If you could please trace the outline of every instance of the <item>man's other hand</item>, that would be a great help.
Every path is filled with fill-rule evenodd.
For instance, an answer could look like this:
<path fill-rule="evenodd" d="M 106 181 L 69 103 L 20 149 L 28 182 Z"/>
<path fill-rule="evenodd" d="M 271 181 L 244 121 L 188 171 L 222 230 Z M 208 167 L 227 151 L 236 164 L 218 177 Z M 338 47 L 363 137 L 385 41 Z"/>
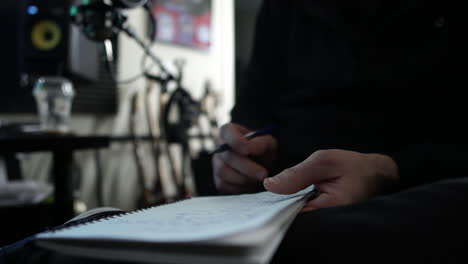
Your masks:
<path fill-rule="evenodd" d="M 393 159 L 387 156 L 379 154 L 366 154 L 343 150 L 321 150 L 314 153 L 301 163 L 293 167 L 288 169 L 273 177 L 264 180 L 264 187 L 269 191 L 280 194 L 291 194 L 306 188 L 314 183 L 319 195 L 305 206 L 304 211 L 350 204 L 368 199 L 372 196 L 380 193 L 386 185 L 397 182 L 399 177 L 397 165 Z"/>
<path fill-rule="evenodd" d="M 244 136 L 251 131 L 243 126 L 234 123 L 230 123 L 221 127 L 217 144 L 228 144 L 232 149 L 221 153 L 215 154 L 212 160 L 213 166 L 214 179 L 216 187 L 221 193 L 228 193 L 233 194 L 260 191 L 263 180 L 269 176 L 268 169 L 277 158 L 278 144 L 275 138 L 271 135 L 267 135 L 254 138 L 250 140 L 245 139 Z"/>

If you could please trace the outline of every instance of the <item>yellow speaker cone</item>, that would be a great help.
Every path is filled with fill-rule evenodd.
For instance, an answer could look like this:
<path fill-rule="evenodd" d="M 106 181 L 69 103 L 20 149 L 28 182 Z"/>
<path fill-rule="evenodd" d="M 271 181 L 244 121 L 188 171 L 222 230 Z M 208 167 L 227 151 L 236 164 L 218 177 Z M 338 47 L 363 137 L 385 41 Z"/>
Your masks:
<path fill-rule="evenodd" d="M 47 20 L 43 20 L 45 21 L 41 21 L 33 26 L 31 34 L 31 38 L 33 46 L 35 49 L 43 51 L 49 51 L 57 47 L 60 43 L 62 39 L 62 32 L 59 25 L 53 21 Z"/>

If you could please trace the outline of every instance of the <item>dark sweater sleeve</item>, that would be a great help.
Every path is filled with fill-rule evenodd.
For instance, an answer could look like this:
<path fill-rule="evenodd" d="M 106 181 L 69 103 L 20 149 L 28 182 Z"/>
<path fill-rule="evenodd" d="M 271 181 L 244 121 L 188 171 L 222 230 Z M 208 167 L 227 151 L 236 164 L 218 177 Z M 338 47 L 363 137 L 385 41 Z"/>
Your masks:
<path fill-rule="evenodd" d="M 468 85 L 468 81 L 465 70 L 468 65 L 468 52 L 464 47 L 468 42 L 462 37 L 468 26 L 468 21 L 464 18 L 468 7 L 460 1 L 450 2 L 452 24 L 446 27 L 447 32 L 450 32 L 451 39 L 442 39 L 448 43 L 443 46 L 437 46 L 427 55 L 443 54 L 445 60 L 441 63 L 442 67 L 438 69 L 436 63 L 430 66 L 437 69 L 434 73 L 435 77 L 425 76 L 429 80 L 440 80 L 425 86 L 414 100 L 413 108 L 423 105 L 424 95 L 431 87 L 433 91 L 429 99 L 436 103 L 426 104 L 420 112 L 425 113 L 414 117 L 413 122 L 417 122 L 426 115 L 426 128 L 413 136 L 413 142 L 419 144 L 410 144 L 396 152 L 392 156 L 400 168 L 401 187 L 406 188 L 448 179 L 468 177 L 468 146 L 466 138 L 468 131 L 466 124 L 467 109 L 466 104 L 466 97 L 462 93 Z M 426 139 L 424 143 L 416 141 L 426 134 L 431 134 L 432 138 Z"/>
<path fill-rule="evenodd" d="M 404 189 L 420 185 L 447 179 L 455 178 L 468 177 L 467 169 L 468 163 L 468 156 L 466 153 L 466 145 L 462 144 L 414 144 L 392 155 L 398 165 L 400 174 L 400 182 L 399 187 Z"/>
<path fill-rule="evenodd" d="M 285 8 L 289 3 L 280 3 L 286 1 L 277 1 L 265 0 L 258 14 L 252 53 L 250 61 L 244 76 L 244 82 L 240 84 L 236 90 L 236 103 L 231 113 L 232 121 L 243 125 L 251 129 L 256 129 L 275 124 L 275 119 L 271 110 L 277 101 L 276 96 L 278 89 L 286 89 L 285 80 L 285 59 L 284 52 L 285 48 L 281 40 L 287 33 L 287 20 L 288 13 Z M 275 5 L 283 5 L 282 9 Z"/>

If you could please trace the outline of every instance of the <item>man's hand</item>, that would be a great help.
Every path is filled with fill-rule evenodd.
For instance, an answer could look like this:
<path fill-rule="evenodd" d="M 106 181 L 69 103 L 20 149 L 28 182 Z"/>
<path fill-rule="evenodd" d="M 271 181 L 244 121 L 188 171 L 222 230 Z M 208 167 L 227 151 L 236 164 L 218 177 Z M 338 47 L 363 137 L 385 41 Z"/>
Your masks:
<path fill-rule="evenodd" d="M 397 165 L 393 159 L 387 156 L 379 154 L 366 154 L 342 150 L 321 150 L 314 153 L 303 162 L 293 167 L 288 169 L 273 177 L 264 180 L 264 187 L 269 191 L 280 194 L 289 194 L 294 193 L 314 184 L 319 195 L 305 206 L 304 211 L 308 211 L 316 209 L 350 204 L 364 200 L 379 193 L 387 185 L 397 182 L 399 178 Z"/>
<path fill-rule="evenodd" d="M 275 138 L 269 135 L 257 137 L 250 140 L 245 139 L 244 135 L 250 132 L 246 127 L 231 123 L 221 127 L 220 134 L 218 141 L 219 144 L 227 143 L 232 150 L 214 155 L 212 162 L 213 162 L 214 178 L 217 189 L 223 193 L 236 193 L 253 192 L 259 190 L 264 179 L 268 177 L 268 169 L 276 159 L 277 155 L 278 144 Z"/>

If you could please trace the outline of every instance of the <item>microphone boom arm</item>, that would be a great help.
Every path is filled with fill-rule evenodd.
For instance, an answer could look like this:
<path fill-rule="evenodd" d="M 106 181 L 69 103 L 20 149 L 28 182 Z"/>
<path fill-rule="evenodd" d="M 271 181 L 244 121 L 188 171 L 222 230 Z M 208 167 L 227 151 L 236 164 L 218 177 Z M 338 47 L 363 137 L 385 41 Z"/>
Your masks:
<path fill-rule="evenodd" d="M 122 23 L 119 28 L 124 32 L 131 38 L 142 48 L 146 55 L 148 55 L 160 69 L 163 76 L 164 77 L 168 79 L 175 79 L 173 75 L 167 70 L 160 59 L 155 55 L 151 49 L 151 46 L 145 43 L 145 42 L 141 37 L 136 34 L 134 29 L 127 23 Z"/>

